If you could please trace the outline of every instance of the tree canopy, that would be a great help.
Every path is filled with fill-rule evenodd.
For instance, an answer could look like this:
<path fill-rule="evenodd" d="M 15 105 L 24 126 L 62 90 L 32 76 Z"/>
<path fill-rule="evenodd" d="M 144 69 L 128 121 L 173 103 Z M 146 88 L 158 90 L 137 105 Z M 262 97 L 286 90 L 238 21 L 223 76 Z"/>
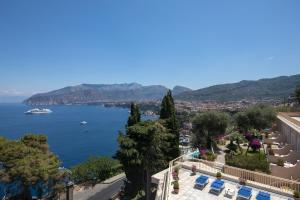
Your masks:
<path fill-rule="evenodd" d="M 36 135 L 30 134 L 25 136 L 19 140 L 15 141 L 6 139 L 2 137 L 0 139 L 0 163 L 2 164 L 2 168 L 0 168 L 0 178 L 2 182 L 8 183 L 12 183 L 16 181 L 20 181 L 23 187 L 24 199 L 28 198 L 29 190 L 29 186 L 34 185 L 40 181 L 47 182 L 51 179 L 53 183 L 60 175 L 59 168 L 60 162 L 56 156 L 49 150 L 47 143 L 47 138 L 43 135 Z"/>
<path fill-rule="evenodd" d="M 210 148 L 212 143 L 212 139 L 217 136 L 222 135 L 224 134 L 229 122 L 229 118 L 228 117 L 225 113 L 217 112 L 210 111 L 210 112 L 201 113 L 195 116 L 193 120 L 193 132 L 195 136 L 194 139 L 195 137 L 194 145 L 196 146 L 200 146 L 198 145 L 204 146 L 208 148 Z"/>
<path fill-rule="evenodd" d="M 140 122 L 134 125 L 127 128 L 126 135 L 120 134 L 118 140 L 120 148 L 117 153 L 117 157 L 123 165 L 125 173 L 127 178 L 131 184 L 126 192 L 131 196 L 135 196 L 139 190 L 144 188 L 146 192 L 147 196 L 149 196 L 149 189 L 151 181 L 150 178 L 152 174 L 164 168 L 167 164 L 163 150 L 166 145 L 165 142 L 164 137 L 167 132 L 166 128 L 157 121 L 146 121 L 144 122 Z"/>
<path fill-rule="evenodd" d="M 119 161 L 108 157 L 90 157 L 88 160 L 75 166 L 71 169 L 72 173 L 72 177 L 76 184 L 77 183 L 81 183 L 90 182 L 93 184 L 103 181 L 120 172 L 120 165 Z"/>
<path fill-rule="evenodd" d="M 260 104 L 262 105 L 256 105 L 247 109 L 246 111 L 237 113 L 235 117 L 235 120 L 236 124 L 240 131 L 246 132 L 248 130 L 252 128 L 259 130 L 261 130 L 270 127 L 272 124 L 276 119 L 276 113 L 274 109 L 270 106 L 264 105 Z"/>
<path fill-rule="evenodd" d="M 160 119 L 165 121 L 163 123 L 166 128 L 170 130 L 171 135 L 168 139 L 170 144 L 168 155 L 169 156 L 168 160 L 172 160 L 179 156 L 180 152 L 179 147 L 179 125 L 176 114 L 176 110 L 174 100 L 172 96 L 172 92 L 169 90 L 162 100 L 160 111 Z"/>
<path fill-rule="evenodd" d="M 131 126 L 139 122 L 140 122 L 141 118 L 140 109 L 139 111 L 139 106 L 137 104 L 133 103 L 131 103 L 130 115 L 127 122 L 127 126 Z"/>

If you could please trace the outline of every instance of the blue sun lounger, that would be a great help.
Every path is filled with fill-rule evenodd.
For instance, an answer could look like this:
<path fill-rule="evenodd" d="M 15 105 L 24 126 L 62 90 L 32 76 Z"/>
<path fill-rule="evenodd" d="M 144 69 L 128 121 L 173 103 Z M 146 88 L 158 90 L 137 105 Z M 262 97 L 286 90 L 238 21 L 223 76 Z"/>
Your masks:
<path fill-rule="evenodd" d="M 236 197 L 246 199 L 250 199 L 252 195 L 252 188 L 244 186 L 240 188 L 238 192 L 238 196 Z"/>
<path fill-rule="evenodd" d="M 257 200 L 270 200 L 271 198 L 270 199 L 270 194 L 266 192 L 259 191 L 259 192 L 256 197 Z"/>
<path fill-rule="evenodd" d="M 195 186 L 198 186 L 202 188 L 208 183 L 208 177 L 203 175 L 201 175 L 201 176 L 197 178 L 195 182 Z"/>
<path fill-rule="evenodd" d="M 222 188 L 223 190 L 225 186 L 225 182 L 221 180 L 217 179 L 211 184 L 211 188 L 210 186 L 211 190 L 212 190 L 218 193 L 219 194 L 222 190 Z"/>

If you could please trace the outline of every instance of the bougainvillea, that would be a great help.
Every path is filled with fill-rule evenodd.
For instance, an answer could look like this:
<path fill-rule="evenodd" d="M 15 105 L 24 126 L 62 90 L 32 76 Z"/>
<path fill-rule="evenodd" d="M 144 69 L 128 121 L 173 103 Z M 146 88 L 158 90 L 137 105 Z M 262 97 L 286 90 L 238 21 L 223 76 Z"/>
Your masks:
<path fill-rule="evenodd" d="M 252 141 L 253 137 L 253 134 L 249 132 L 245 133 L 244 137 L 245 135 L 245 137 L 249 142 Z"/>
<path fill-rule="evenodd" d="M 250 144 L 250 147 L 255 151 L 261 147 L 261 144 L 259 139 L 253 139 Z"/>

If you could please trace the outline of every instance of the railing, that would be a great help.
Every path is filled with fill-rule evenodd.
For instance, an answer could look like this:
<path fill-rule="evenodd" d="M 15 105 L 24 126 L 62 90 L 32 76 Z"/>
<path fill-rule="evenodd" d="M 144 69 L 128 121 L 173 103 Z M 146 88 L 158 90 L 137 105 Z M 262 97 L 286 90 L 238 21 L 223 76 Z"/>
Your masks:
<path fill-rule="evenodd" d="M 164 178 L 162 188 L 162 193 L 159 199 L 162 200 L 166 199 L 167 193 L 167 189 L 169 181 L 168 182 L 169 172 L 168 170 L 164 175 Z"/>
<path fill-rule="evenodd" d="M 169 168 L 164 181 L 163 189 L 161 197 L 162 200 L 168 200 L 170 192 L 170 188 L 172 177 L 173 168 L 177 166 L 182 166 L 185 161 L 191 161 L 193 165 L 196 165 L 198 170 L 205 173 L 214 174 L 218 172 L 222 172 L 225 176 L 233 178 L 236 180 L 242 178 L 248 181 L 257 187 L 262 187 L 268 189 L 272 189 L 275 193 L 276 191 L 283 192 L 290 192 L 293 190 L 300 191 L 300 182 L 295 181 L 282 178 L 262 173 L 248 170 L 230 166 L 226 165 L 222 163 L 214 162 L 209 161 L 195 158 L 192 158 L 191 155 L 183 155 L 169 162 Z"/>

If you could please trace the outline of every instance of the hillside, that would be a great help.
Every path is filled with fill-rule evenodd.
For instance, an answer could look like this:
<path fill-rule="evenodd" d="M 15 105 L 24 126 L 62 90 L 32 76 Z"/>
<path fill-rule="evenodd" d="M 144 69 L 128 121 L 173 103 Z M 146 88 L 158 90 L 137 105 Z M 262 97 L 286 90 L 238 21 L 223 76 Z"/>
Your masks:
<path fill-rule="evenodd" d="M 129 84 L 83 84 L 76 86 L 71 86 L 56 90 L 46 93 L 37 94 L 23 101 L 27 104 L 34 105 L 45 105 L 68 104 L 81 104 L 90 103 L 113 102 L 118 102 L 141 101 L 149 101 L 158 100 L 162 98 L 166 93 L 169 88 L 159 85 L 143 86 L 134 82 Z M 176 86 L 175 89 L 175 93 L 178 94 L 182 91 L 186 91 L 191 89 L 180 86 Z"/>
<path fill-rule="evenodd" d="M 221 101 L 230 101 L 246 99 L 253 99 L 257 100 L 268 99 L 283 99 L 283 97 L 287 97 L 294 92 L 296 85 L 300 85 L 300 74 L 296 75 L 290 76 L 282 76 L 274 78 L 265 79 L 261 79 L 256 81 L 250 81 L 244 80 L 237 83 L 226 84 L 222 84 L 209 87 L 192 91 L 187 91 L 175 96 L 175 98 L 179 100 L 194 101 L 212 100 Z"/>

